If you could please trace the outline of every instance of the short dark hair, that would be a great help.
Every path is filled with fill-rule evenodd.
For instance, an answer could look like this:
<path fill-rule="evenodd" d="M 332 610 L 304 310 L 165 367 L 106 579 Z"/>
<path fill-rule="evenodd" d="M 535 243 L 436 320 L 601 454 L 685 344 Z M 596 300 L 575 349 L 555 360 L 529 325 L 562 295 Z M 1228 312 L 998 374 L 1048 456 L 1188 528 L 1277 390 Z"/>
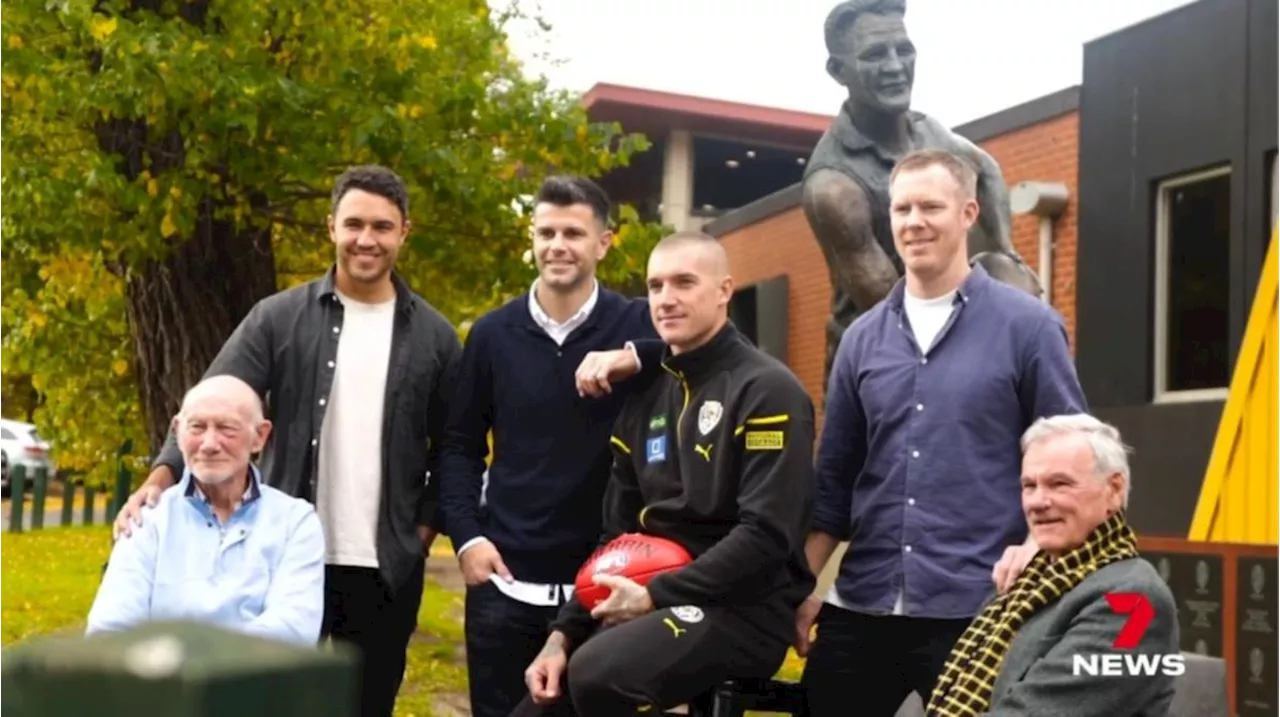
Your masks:
<path fill-rule="evenodd" d="M 862 14 L 889 14 L 893 13 L 906 14 L 906 0 L 845 0 L 834 7 L 828 15 L 824 24 L 824 39 L 829 55 L 841 55 L 850 49 L 847 44 L 847 34 L 849 29 Z"/>
<path fill-rule="evenodd" d="M 964 157 L 944 149 L 931 148 L 912 151 L 897 162 L 891 172 L 889 180 L 890 186 L 902 171 L 920 170 L 933 166 L 941 166 L 949 172 L 966 198 L 976 198 L 977 172 L 972 164 Z"/>
<path fill-rule="evenodd" d="M 340 201 L 349 190 L 357 189 L 381 196 L 395 204 L 400 211 L 403 219 L 408 219 L 408 194 L 406 185 L 402 178 L 392 170 L 378 165 L 362 165 L 349 168 L 336 180 L 332 192 L 332 204 L 331 211 L 336 214 Z"/>
<path fill-rule="evenodd" d="M 590 206 L 595 217 L 607 228 L 610 224 L 611 202 L 606 192 L 595 182 L 585 177 L 576 175 L 555 175 L 545 179 L 535 197 L 535 203 L 549 203 L 559 207 L 566 207 L 576 204 L 585 204 Z"/>

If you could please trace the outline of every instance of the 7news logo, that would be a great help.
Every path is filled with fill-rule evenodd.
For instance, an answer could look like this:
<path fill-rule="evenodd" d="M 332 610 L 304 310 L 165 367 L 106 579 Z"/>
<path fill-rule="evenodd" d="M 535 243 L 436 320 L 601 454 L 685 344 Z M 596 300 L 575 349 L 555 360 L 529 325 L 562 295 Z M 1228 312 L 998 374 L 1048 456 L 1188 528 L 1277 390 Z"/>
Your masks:
<path fill-rule="evenodd" d="M 1186 672 L 1185 657 L 1181 654 L 1142 654 L 1130 652 L 1113 652 L 1087 655 L 1075 654 L 1072 658 L 1072 672 L 1074 676 L 1086 675 L 1095 676 L 1153 676 L 1160 673 L 1169 676 L 1181 676 Z M 1148 598 L 1140 593 L 1107 593 L 1105 598 L 1114 613 L 1129 616 L 1112 645 L 1117 650 L 1132 650 L 1138 646 L 1155 616 L 1155 610 Z"/>

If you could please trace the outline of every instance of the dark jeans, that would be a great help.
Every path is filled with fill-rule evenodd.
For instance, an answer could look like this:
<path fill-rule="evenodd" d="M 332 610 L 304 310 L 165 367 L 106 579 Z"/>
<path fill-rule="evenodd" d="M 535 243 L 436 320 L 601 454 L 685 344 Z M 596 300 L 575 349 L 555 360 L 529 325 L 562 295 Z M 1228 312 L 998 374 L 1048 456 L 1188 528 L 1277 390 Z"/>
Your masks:
<path fill-rule="evenodd" d="M 549 626 L 559 611 L 558 607 L 530 605 L 508 597 L 489 581 L 467 589 L 465 603 L 465 637 L 472 717 L 508 717 L 528 693 L 523 674 L 542 648 L 549 634 Z M 573 714 L 563 709 L 555 714 L 566 716 Z"/>
<path fill-rule="evenodd" d="M 764 679 L 773 676 L 786 657 L 791 619 L 780 625 L 777 611 L 760 608 L 679 608 L 663 608 L 615 627 L 598 631 L 571 655 L 567 671 L 568 695 L 576 712 L 584 717 L 605 717 L 634 714 L 651 706 L 661 710 L 688 703 L 731 677 Z M 521 717 L 550 713 L 535 709 L 529 697 L 517 713 Z"/>
<path fill-rule="evenodd" d="M 404 584 L 392 592 L 374 568 L 326 565 L 326 604 L 321 639 L 329 637 L 357 648 L 361 657 L 360 700 L 360 717 L 391 717 L 397 694 L 404 676 L 408 643 L 416 627 L 423 586 L 425 563 L 420 563 Z"/>
<path fill-rule="evenodd" d="M 823 606 L 816 621 L 817 632 L 800 682 L 806 687 L 812 717 L 846 717 L 855 703 L 859 717 L 892 717 L 910 693 L 914 690 L 926 704 L 953 645 L 971 621 L 967 619 L 932 619 L 901 616 L 875 616 L 838 608 L 828 604 Z"/>

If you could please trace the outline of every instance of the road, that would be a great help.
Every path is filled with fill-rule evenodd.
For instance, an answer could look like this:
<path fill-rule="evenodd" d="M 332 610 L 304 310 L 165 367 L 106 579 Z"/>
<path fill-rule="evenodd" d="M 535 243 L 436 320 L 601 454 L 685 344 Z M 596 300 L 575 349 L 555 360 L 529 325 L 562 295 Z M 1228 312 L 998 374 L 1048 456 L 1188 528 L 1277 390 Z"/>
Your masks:
<path fill-rule="evenodd" d="M 61 499 L 57 497 L 51 497 L 46 500 L 43 525 L 46 528 L 56 527 L 60 525 L 62 509 Z M 10 527 L 12 512 L 11 500 L 6 499 L 0 502 L 0 529 L 8 531 Z M 104 524 L 106 520 L 106 499 L 99 498 L 96 502 L 94 524 Z M 32 501 L 28 497 L 23 514 L 23 528 L 29 528 L 32 523 Z M 73 512 L 72 519 L 73 525 L 83 525 L 83 510 L 81 502 L 77 502 Z"/>

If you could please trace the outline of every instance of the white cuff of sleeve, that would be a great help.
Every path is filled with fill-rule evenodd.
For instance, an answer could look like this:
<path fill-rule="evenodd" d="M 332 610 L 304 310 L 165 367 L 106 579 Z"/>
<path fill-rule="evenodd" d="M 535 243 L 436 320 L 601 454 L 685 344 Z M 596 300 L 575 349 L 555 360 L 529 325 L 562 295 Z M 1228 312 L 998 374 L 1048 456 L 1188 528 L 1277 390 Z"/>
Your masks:
<path fill-rule="evenodd" d="M 637 373 L 641 370 L 643 366 L 633 341 L 628 341 L 624 344 L 624 348 L 629 351 L 636 365 Z"/>
<path fill-rule="evenodd" d="M 469 549 L 482 542 L 489 542 L 487 538 L 483 536 L 478 536 L 465 542 L 457 551 L 457 556 L 460 557 Z"/>

